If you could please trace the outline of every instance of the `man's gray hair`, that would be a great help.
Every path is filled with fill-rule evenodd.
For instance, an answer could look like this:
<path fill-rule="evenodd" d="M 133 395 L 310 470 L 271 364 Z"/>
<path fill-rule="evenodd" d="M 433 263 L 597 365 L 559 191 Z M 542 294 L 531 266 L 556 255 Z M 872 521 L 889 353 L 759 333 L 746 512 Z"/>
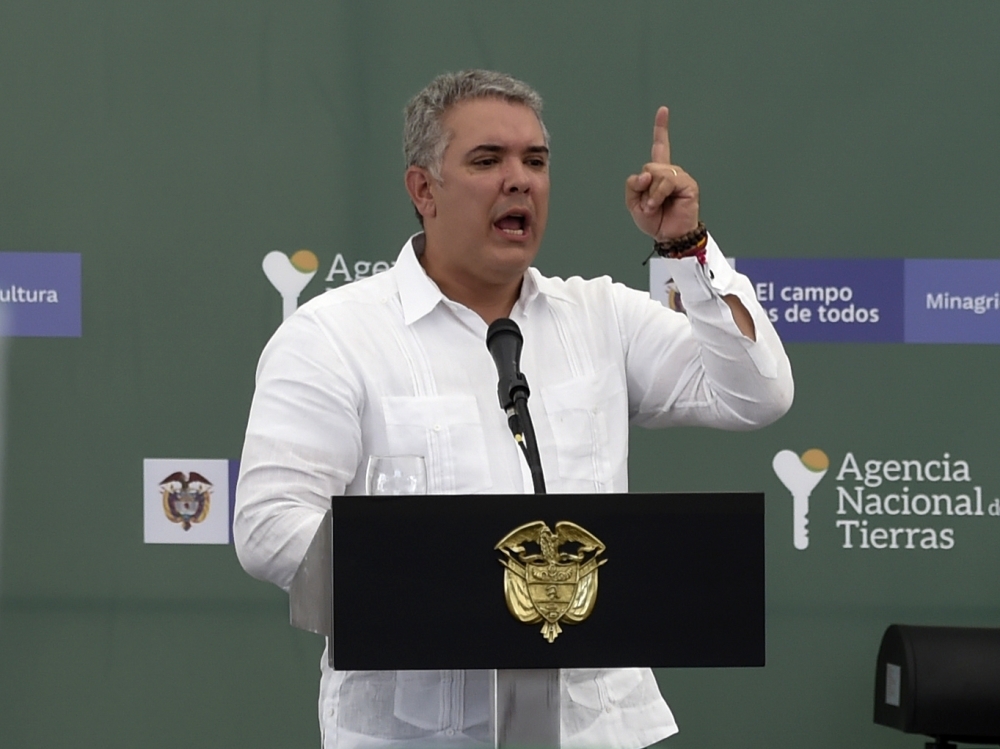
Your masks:
<path fill-rule="evenodd" d="M 404 110 L 404 154 L 407 168 L 414 165 L 426 168 L 436 180 L 440 181 L 443 157 L 450 136 L 441 125 L 444 115 L 449 108 L 463 101 L 487 98 L 493 98 L 529 107 L 538 118 L 545 140 L 545 146 L 549 146 L 549 135 L 542 119 L 542 97 L 527 84 L 506 74 L 492 71 L 475 69 L 439 75 L 409 101 Z"/>

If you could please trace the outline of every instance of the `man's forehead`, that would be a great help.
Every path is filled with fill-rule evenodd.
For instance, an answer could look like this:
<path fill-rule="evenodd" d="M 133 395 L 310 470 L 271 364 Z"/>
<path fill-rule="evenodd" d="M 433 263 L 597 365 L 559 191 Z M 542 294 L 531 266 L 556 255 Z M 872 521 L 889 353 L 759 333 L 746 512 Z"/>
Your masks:
<path fill-rule="evenodd" d="M 443 123 L 449 134 L 450 143 L 460 142 L 464 150 L 481 146 L 498 146 L 545 147 L 543 130 L 535 112 L 527 105 L 495 98 L 482 98 L 459 102 L 448 109 L 444 114 Z"/>

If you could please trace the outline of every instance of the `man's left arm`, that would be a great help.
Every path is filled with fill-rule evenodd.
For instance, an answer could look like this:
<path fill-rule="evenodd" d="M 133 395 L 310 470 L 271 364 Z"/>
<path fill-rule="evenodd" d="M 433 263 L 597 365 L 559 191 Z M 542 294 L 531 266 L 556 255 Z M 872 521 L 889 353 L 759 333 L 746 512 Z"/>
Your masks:
<path fill-rule="evenodd" d="M 668 271 L 677 286 L 689 318 L 684 326 L 658 305 L 625 301 L 621 306 L 629 365 L 631 409 L 636 422 L 656 426 L 672 424 L 698 424 L 750 429 L 771 422 L 790 408 L 793 391 L 790 365 L 773 326 L 757 300 L 749 281 L 731 268 L 699 219 L 699 191 L 697 182 L 671 159 L 666 106 L 656 111 L 650 162 L 626 181 L 626 205 L 638 228 L 653 238 L 668 264 Z"/>
<path fill-rule="evenodd" d="M 632 423 L 652 427 L 694 425 L 743 430 L 764 426 L 781 417 L 790 407 L 794 391 L 790 364 L 779 338 L 765 311 L 756 299 L 750 281 L 733 269 L 709 236 L 703 263 L 697 258 L 667 259 L 668 271 L 677 286 L 687 315 L 671 310 L 645 294 L 618 286 L 615 295 L 615 305 L 625 358 Z M 743 314 L 754 333 L 753 338 L 738 324 L 737 315 Z M 739 305 L 737 314 L 733 310 L 734 299 Z"/>

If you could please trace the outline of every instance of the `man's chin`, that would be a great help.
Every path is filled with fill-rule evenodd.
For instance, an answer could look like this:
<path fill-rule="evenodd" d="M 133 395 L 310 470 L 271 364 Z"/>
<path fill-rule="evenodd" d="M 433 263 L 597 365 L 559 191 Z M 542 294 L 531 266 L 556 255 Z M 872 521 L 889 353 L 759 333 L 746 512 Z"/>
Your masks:
<path fill-rule="evenodd" d="M 519 278 L 530 267 L 538 253 L 538 243 L 526 244 L 502 243 L 494 246 L 492 254 L 493 264 L 501 275 Z"/>

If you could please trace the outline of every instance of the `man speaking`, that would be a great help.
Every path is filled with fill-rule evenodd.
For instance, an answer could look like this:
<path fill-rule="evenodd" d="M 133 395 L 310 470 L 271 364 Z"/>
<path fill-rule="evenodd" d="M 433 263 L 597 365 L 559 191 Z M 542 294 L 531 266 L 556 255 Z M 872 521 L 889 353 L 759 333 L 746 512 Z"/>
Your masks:
<path fill-rule="evenodd" d="M 523 331 L 522 369 L 531 383 L 534 430 L 549 493 L 627 492 L 628 424 L 652 427 L 695 425 L 741 430 L 768 425 L 789 409 L 794 391 L 788 359 L 748 280 L 732 270 L 700 220 L 696 180 L 671 161 L 666 107 L 656 113 L 650 162 L 625 182 L 625 206 L 667 261 L 688 313 L 683 315 L 609 279 L 547 278 L 531 267 L 545 233 L 549 195 L 549 137 L 541 118 L 542 98 L 525 83 L 499 73 L 477 70 L 438 76 L 405 107 L 405 185 L 424 230 L 405 243 L 392 270 L 326 293 L 305 304 L 278 329 L 260 358 L 237 490 L 234 536 L 239 559 L 249 573 L 287 589 L 334 494 L 363 494 L 368 456 L 419 455 L 425 458 L 429 494 L 531 493 L 532 477 L 497 403 L 497 370 L 484 342 L 490 322 L 509 316 Z M 324 654 L 319 702 L 324 748 L 474 746 L 490 740 L 487 671 L 340 672 L 331 670 Z M 649 669 L 562 671 L 562 746 L 637 749 L 676 733 L 677 727 Z"/>

